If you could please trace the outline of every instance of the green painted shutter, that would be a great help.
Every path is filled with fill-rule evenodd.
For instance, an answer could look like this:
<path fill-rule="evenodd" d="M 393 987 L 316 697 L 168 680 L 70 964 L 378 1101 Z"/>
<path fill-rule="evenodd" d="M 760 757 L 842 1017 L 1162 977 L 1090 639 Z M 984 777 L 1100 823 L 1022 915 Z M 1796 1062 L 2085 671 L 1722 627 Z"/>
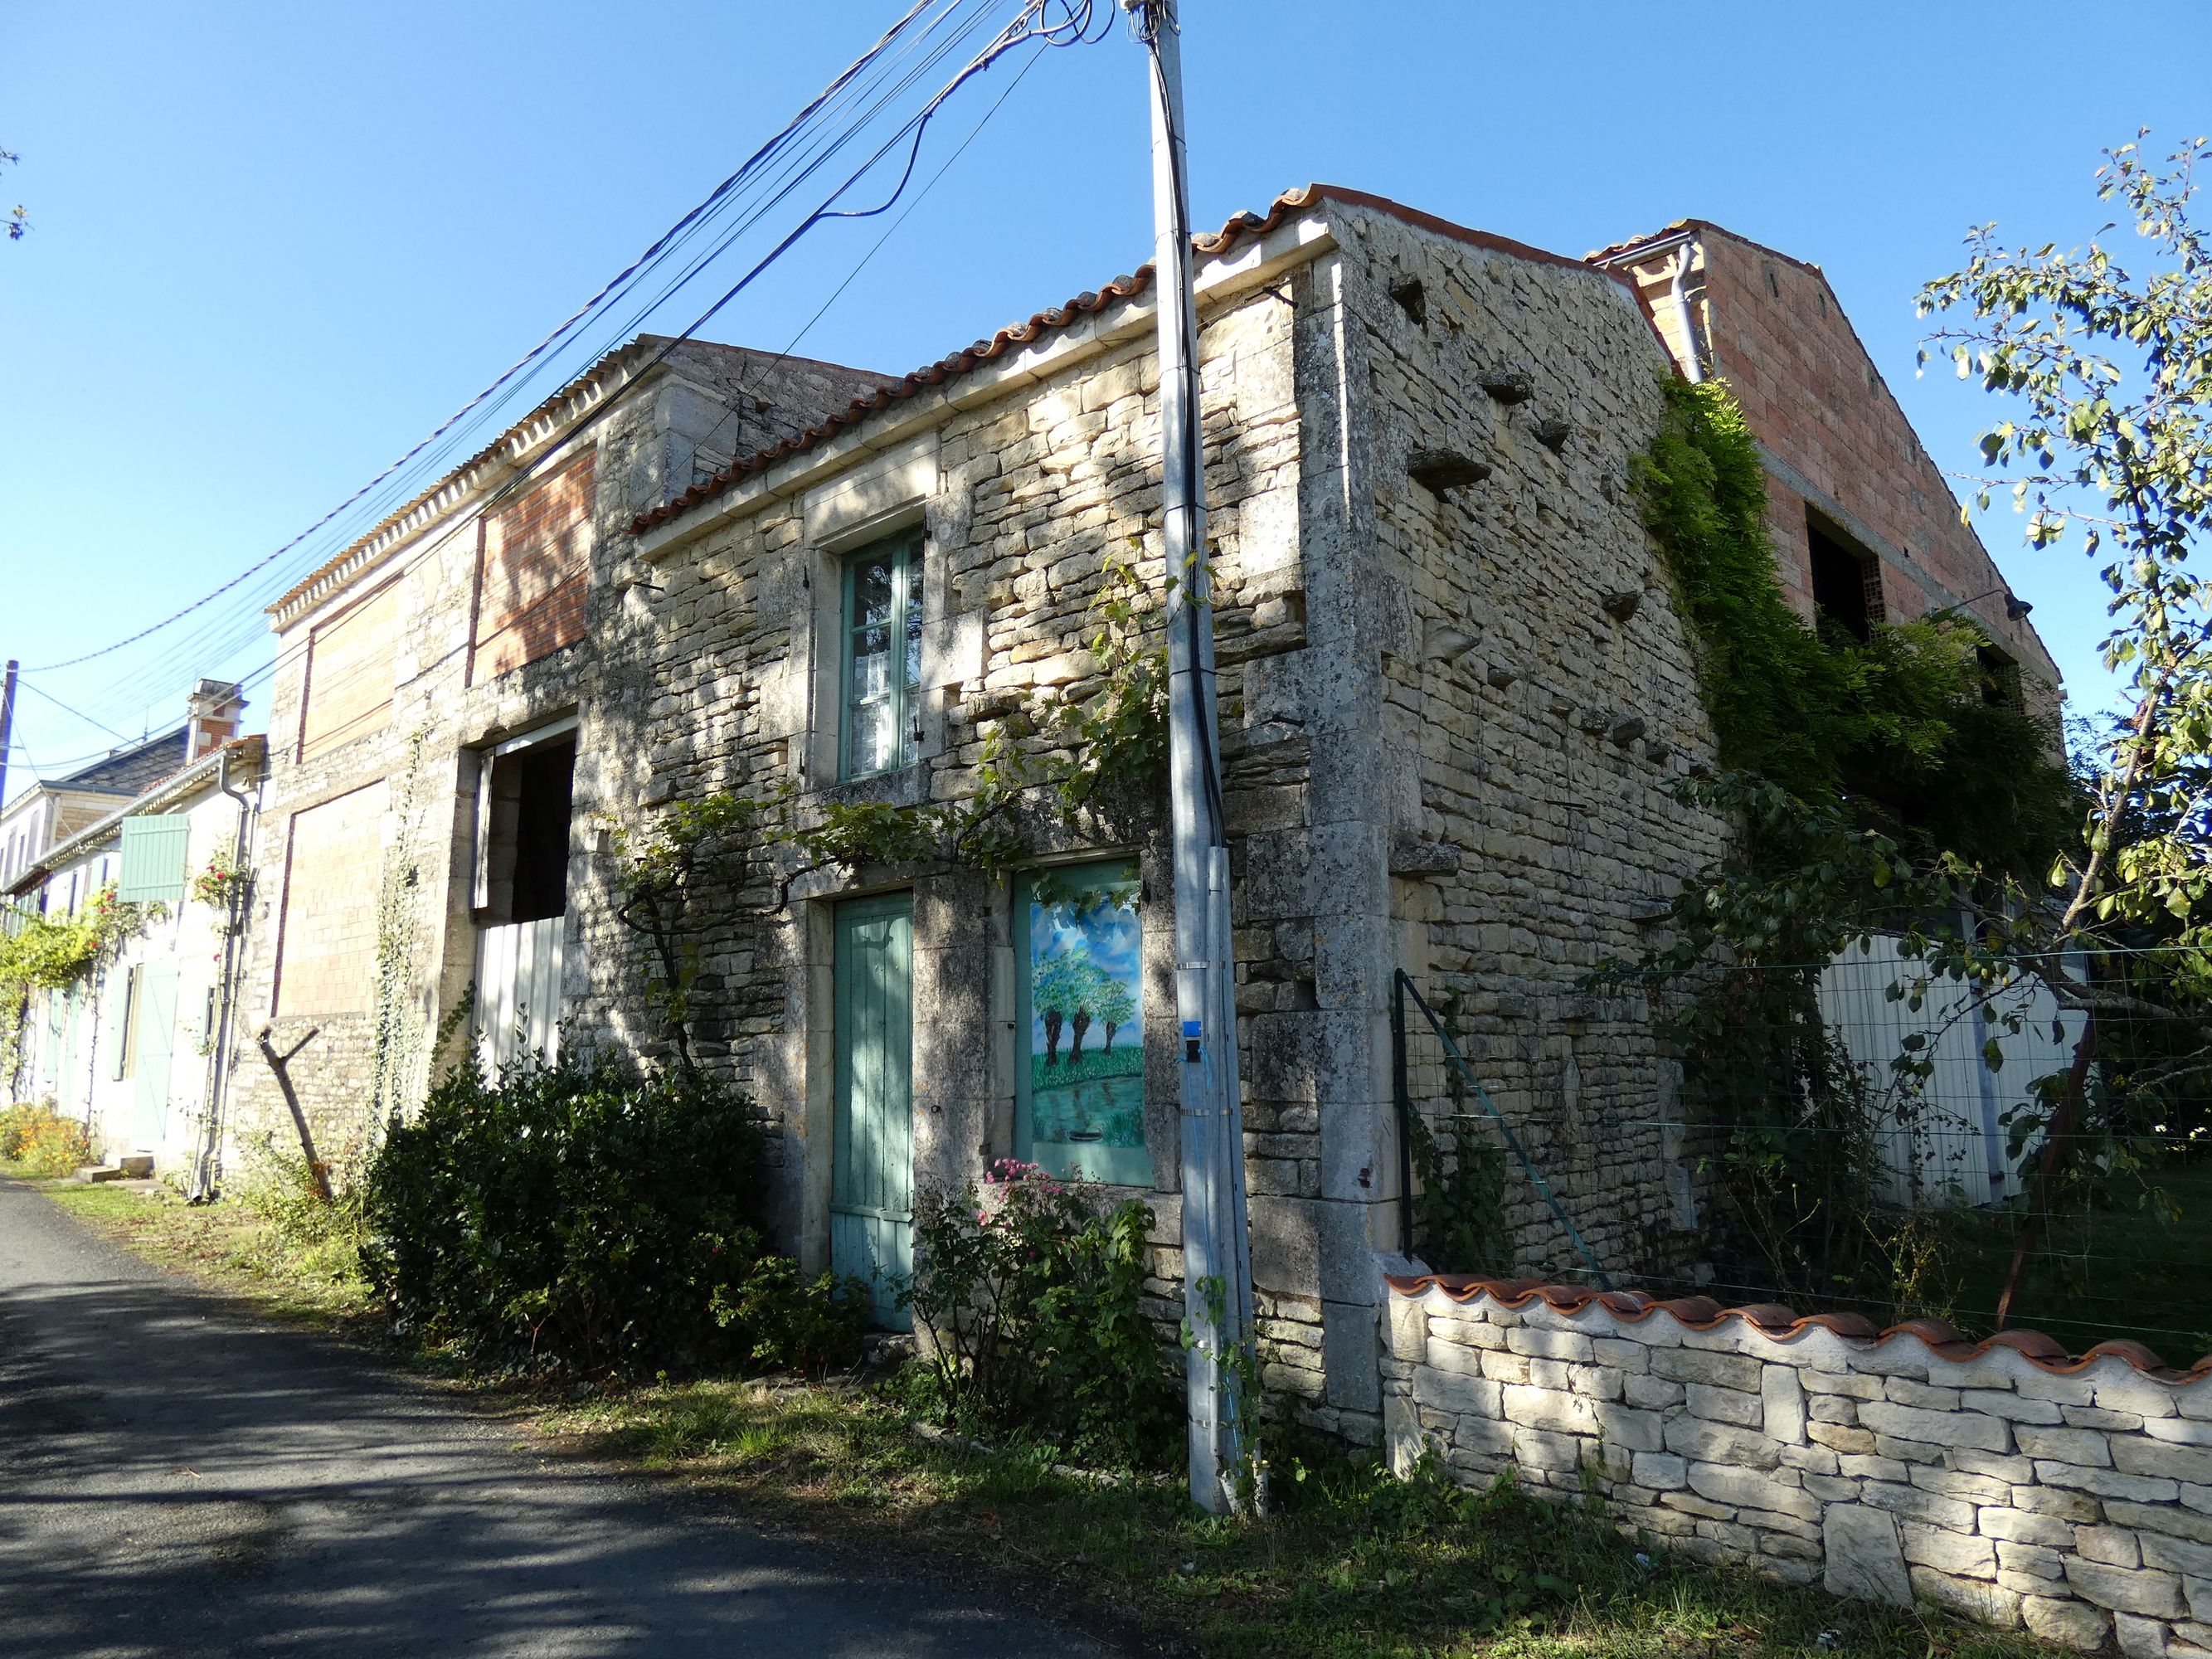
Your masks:
<path fill-rule="evenodd" d="M 878 1323 L 904 1329 L 908 1317 L 896 1300 L 900 1284 L 912 1271 L 911 921 L 909 896 L 846 902 L 836 911 L 836 1021 L 831 1212 L 832 1269 L 871 1280 Z"/>
<path fill-rule="evenodd" d="M 122 825 L 122 865 L 117 897 L 124 902 L 177 902 L 184 896 L 189 819 L 181 815 L 127 818 Z"/>

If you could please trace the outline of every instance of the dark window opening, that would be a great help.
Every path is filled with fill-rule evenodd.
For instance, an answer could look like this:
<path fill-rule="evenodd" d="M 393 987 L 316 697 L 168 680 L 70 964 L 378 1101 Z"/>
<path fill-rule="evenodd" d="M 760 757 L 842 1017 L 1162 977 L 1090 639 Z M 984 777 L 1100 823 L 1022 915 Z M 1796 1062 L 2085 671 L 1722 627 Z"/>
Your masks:
<path fill-rule="evenodd" d="M 1843 539 L 1809 514 L 1808 520 L 1812 596 L 1819 621 L 1834 625 L 1862 642 L 1869 639 L 1873 625 L 1884 618 L 1878 562 Z"/>
<path fill-rule="evenodd" d="M 1977 648 L 1977 656 L 1983 676 L 1983 697 L 1985 704 L 2019 711 L 2026 708 L 2019 664 L 2004 651 L 1986 643 Z"/>
<path fill-rule="evenodd" d="M 535 921 L 565 914 L 576 742 L 571 735 L 487 759 L 480 787 L 486 793 L 479 811 L 480 838 L 476 899 L 479 922 L 487 926 Z"/>

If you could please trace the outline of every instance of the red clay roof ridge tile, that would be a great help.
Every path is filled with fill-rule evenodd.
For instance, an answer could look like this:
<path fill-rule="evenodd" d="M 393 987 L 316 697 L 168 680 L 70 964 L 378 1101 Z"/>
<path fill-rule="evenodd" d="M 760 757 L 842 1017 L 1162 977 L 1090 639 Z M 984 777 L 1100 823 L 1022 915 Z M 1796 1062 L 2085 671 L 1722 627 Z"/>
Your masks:
<path fill-rule="evenodd" d="M 1386 1275 L 1387 1285 L 1397 1295 L 1417 1298 L 1433 1289 L 1462 1304 L 1486 1295 L 1510 1310 L 1539 1299 L 1554 1311 L 1572 1315 L 1594 1303 L 1627 1323 L 1638 1323 L 1662 1311 L 1686 1328 L 1705 1331 L 1735 1318 L 1779 1340 L 1810 1328 L 1825 1328 L 1838 1336 L 1877 1347 L 1907 1335 L 1917 1339 L 1939 1358 L 1960 1363 L 1977 1358 L 1996 1348 L 2010 1348 L 2044 1372 L 2077 1373 L 2106 1357 L 2120 1358 L 2148 1378 L 2177 1387 L 2212 1379 L 2212 1353 L 2186 1369 L 2172 1368 L 2146 1345 L 2125 1339 L 2100 1342 L 2076 1358 L 2045 1333 L 2030 1329 L 2008 1330 L 1976 1341 L 1943 1320 L 1917 1317 L 1884 1328 L 1858 1313 L 1818 1313 L 1802 1316 L 1779 1304 L 1764 1304 L 1724 1306 L 1705 1296 L 1662 1299 L 1641 1291 L 1598 1291 L 1586 1286 L 1560 1285 L 1532 1279 L 1433 1273 L 1412 1276 Z"/>

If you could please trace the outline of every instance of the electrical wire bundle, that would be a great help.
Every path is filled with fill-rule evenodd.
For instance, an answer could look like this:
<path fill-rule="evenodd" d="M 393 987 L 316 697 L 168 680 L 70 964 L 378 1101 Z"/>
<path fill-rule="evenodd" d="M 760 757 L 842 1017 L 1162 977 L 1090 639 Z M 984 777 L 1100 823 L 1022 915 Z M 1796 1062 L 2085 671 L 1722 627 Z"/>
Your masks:
<path fill-rule="evenodd" d="M 1045 50 L 1100 40 L 1111 27 L 1111 0 L 917 0 L 883 35 L 696 204 L 548 334 L 432 431 L 299 535 L 172 614 L 98 649 L 25 669 L 24 688 L 112 736 L 151 709 L 164 711 L 190 682 L 246 653 L 267 637 L 267 604 L 492 442 L 498 434 L 673 305 L 696 302 L 740 250 L 765 240 L 764 227 L 798 201 L 815 204 L 708 301 L 641 368 L 649 368 L 708 323 L 818 225 L 883 216 L 908 195 L 931 123 L 959 88 L 1023 46 L 1032 48 L 1018 73 L 911 202 L 907 214 L 959 156 Z M 27 677 L 61 674 L 96 663 L 112 664 L 105 682 L 71 707 Z M 901 213 L 775 359 L 789 354 L 905 218 Z M 27 754 L 19 744 L 9 760 L 33 772 L 52 774 L 110 751 L 60 757 Z M 272 659 L 240 682 L 249 687 L 274 674 Z"/>

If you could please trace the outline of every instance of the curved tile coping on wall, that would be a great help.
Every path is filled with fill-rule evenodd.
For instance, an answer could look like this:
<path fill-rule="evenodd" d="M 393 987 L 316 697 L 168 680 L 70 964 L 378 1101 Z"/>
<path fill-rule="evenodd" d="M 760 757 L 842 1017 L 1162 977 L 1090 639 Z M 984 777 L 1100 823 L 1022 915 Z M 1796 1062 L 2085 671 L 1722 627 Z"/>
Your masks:
<path fill-rule="evenodd" d="M 1808 1328 L 1823 1329 L 1839 1338 L 1878 1347 L 1904 1335 L 1917 1338 L 1936 1357 L 1953 1362 L 1968 1362 L 1999 1347 L 2011 1349 L 2044 1371 L 2063 1375 L 2081 1371 L 2106 1357 L 2121 1358 L 2149 1379 L 2179 1386 L 2212 1377 L 2212 1353 L 2185 1370 L 2170 1367 L 2147 1346 L 2130 1340 L 2106 1340 L 2075 1358 L 2051 1337 L 2035 1330 L 2008 1330 L 1977 1342 L 1941 1319 L 1913 1319 L 1885 1328 L 1863 1316 L 1846 1312 L 1800 1316 L 1780 1304 L 1758 1304 L 1726 1307 L 1705 1297 L 1662 1299 L 1640 1291 L 1604 1291 L 1522 1279 L 1500 1279 L 1471 1275 L 1385 1276 L 1393 1292 L 1416 1298 L 1433 1289 L 1462 1304 L 1486 1296 L 1509 1310 L 1518 1310 L 1538 1300 L 1557 1313 L 1572 1315 L 1595 1304 L 1619 1319 L 1637 1324 L 1661 1312 L 1691 1330 L 1710 1330 L 1733 1318 L 1772 1339 L 1782 1340 Z"/>

